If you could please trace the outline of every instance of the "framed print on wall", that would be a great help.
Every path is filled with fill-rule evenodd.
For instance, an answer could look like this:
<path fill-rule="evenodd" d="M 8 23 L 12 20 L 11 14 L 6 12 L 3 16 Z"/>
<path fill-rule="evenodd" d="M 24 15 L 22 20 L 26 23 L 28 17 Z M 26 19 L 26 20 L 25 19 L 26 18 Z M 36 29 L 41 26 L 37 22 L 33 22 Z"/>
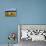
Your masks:
<path fill-rule="evenodd" d="M 6 9 L 5 12 L 5 16 L 16 16 L 16 9 L 12 9 L 14 8 L 10 9 Z"/>

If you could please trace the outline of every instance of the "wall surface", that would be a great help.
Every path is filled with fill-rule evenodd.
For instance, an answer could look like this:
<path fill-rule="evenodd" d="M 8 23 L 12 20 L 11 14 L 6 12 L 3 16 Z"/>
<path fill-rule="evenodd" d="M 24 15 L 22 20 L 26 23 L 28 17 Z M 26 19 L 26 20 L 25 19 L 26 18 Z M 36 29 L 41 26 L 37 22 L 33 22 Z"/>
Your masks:
<path fill-rule="evenodd" d="M 16 32 L 16 35 L 18 31 L 17 28 L 17 24 L 46 24 L 46 0 L 1 0 L 0 3 L 0 44 L 7 44 L 8 43 L 8 39 L 7 39 L 9 32 Z M 17 16 L 15 17 L 5 17 L 4 12 L 5 8 L 16 8 L 17 12 Z M 17 40 L 16 38 L 16 42 L 17 44 Z"/>

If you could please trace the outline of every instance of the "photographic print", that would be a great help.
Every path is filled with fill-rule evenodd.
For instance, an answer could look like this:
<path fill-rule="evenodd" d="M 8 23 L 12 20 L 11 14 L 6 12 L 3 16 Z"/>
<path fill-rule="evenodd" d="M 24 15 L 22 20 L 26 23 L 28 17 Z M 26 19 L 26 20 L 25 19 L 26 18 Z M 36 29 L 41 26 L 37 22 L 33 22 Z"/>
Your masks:
<path fill-rule="evenodd" d="M 6 9 L 5 12 L 5 16 L 16 16 L 16 9 Z"/>

